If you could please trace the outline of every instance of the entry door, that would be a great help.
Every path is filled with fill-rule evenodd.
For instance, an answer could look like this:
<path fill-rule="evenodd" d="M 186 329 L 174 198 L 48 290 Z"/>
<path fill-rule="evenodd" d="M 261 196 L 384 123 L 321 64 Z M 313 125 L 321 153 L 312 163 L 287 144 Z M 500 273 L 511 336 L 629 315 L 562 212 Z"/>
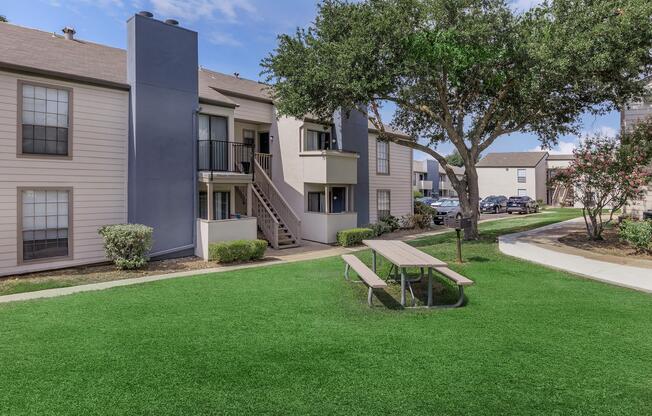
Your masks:
<path fill-rule="evenodd" d="M 331 213 L 340 213 L 346 211 L 346 187 L 331 187 Z"/>
<path fill-rule="evenodd" d="M 269 154 L 270 152 L 270 146 L 269 133 L 267 132 L 261 132 L 263 133 L 259 133 L 259 143 L 258 152 L 261 153 Z"/>
<path fill-rule="evenodd" d="M 219 191 L 213 193 L 214 220 L 222 220 L 230 218 L 230 193 L 228 192 Z"/>

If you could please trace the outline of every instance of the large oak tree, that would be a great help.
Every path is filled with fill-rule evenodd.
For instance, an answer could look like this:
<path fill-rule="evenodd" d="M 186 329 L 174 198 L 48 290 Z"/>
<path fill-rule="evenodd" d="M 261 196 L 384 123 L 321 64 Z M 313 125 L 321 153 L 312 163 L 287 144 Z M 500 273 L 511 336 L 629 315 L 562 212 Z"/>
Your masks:
<path fill-rule="evenodd" d="M 581 115 L 587 112 L 599 114 L 622 106 L 624 102 L 642 96 L 644 88 L 643 76 L 650 74 L 652 39 L 652 3 L 647 0 L 604 1 L 556 0 L 523 13 L 516 12 L 503 0 L 369 0 L 355 3 L 339 0 L 327 0 L 320 4 L 314 23 L 289 35 L 280 35 L 278 46 L 262 63 L 280 114 L 301 117 L 307 114 L 327 120 L 339 109 L 361 109 L 380 133 L 380 138 L 425 152 L 441 164 L 459 195 L 463 213 L 473 219 L 473 226 L 465 232 L 466 238 L 476 238 L 479 196 L 476 164 L 481 154 L 499 137 L 517 132 L 535 133 L 545 146 L 553 145 L 559 135 L 577 132 Z M 449 141 L 463 158 L 466 174 L 459 180 L 437 146 Z M 391 124 L 417 138 L 410 140 L 387 134 L 380 108 L 388 103 L 396 105 L 396 112 Z"/>

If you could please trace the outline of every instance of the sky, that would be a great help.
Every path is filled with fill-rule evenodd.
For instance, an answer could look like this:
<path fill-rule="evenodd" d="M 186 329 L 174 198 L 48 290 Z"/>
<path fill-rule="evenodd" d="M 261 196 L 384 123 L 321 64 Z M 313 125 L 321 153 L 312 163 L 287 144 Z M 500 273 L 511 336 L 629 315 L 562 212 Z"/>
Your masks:
<path fill-rule="evenodd" d="M 306 27 L 312 22 L 316 14 L 317 2 L 308 0 L 25 0 L 0 0 L 0 15 L 6 16 L 11 23 L 27 27 L 59 33 L 64 26 L 74 27 L 78 38 L 120 48 L 126 48 L 126 20 L 135 13 L 142 10 L 150 11 L 159 19 L 173 18 L 179 20 L 181 26 L 197 31 L 199 35 L 199 64 L 207 68 L 230 74 L 237 72 L 241 77 L 260 80 L 260 60 L 273 51 L 279 34 L 294 32 L 297 27 Z M 559 138 L 559 145 L 550 150 L 557 153 L 570 153 L 584 135 L 599 133 L 613 135 L 618 132 L 620 116 L 614 112 L 607 115 L 596 117 L 586 114 L 582 119 L 584 132 L 579 136 L 565 136 Z M 539 141 L 534 135 L 517 133 L 501 137 L 489 148 L 487 152 L 528 151 L 539 150 Z M 512 7 L 518 10 L 526 10 L 542 0 L 513 0 Z M 445 144 L 436 149 L 444 155 L 452 151 L 451 144 Z M 386 108 L 383 115 L 385 123 L 391 118 L 392 108 Z M 414 158 L 423 160 L 427 155 L 417 152 Z"/>

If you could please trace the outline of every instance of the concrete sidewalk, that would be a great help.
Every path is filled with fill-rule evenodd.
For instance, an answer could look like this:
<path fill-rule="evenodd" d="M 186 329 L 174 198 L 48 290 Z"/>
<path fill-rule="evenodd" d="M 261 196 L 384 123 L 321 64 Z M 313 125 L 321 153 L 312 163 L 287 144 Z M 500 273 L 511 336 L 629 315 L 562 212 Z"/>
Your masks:
<path fill-rule="evenodd" d="M 583 218 L 578 218 L 528 231 L 506 235 L 499 237 L 499 249 L 503 253 L 552 268 L 570 272 L 595 280 L 645 292 L 652 293 L 652 269 L 638 267 L 597 260 L 593 258 L 588 258 L 578 255 L 565 253 L 545 247 L 545 237 L 556 238 L 560 230 L 578 222 L 583 222 Z"/>

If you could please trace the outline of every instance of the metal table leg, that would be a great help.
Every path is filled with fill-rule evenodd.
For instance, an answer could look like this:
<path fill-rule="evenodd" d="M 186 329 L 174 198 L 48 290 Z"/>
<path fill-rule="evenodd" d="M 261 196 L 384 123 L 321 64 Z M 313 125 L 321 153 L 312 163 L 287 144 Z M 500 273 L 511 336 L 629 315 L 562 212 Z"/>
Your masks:
<path fill-rule="evenodd" d="M 406 277 L 405 268 L 401 268 L 401 305 L 405 307 L 406 301 Z"/>
<path fill-rule="evenodd" d="M 433 301 L 433 282 L 432 267 L 428 267 L 428 295 L 427 306 L 431 308 Z"/>

